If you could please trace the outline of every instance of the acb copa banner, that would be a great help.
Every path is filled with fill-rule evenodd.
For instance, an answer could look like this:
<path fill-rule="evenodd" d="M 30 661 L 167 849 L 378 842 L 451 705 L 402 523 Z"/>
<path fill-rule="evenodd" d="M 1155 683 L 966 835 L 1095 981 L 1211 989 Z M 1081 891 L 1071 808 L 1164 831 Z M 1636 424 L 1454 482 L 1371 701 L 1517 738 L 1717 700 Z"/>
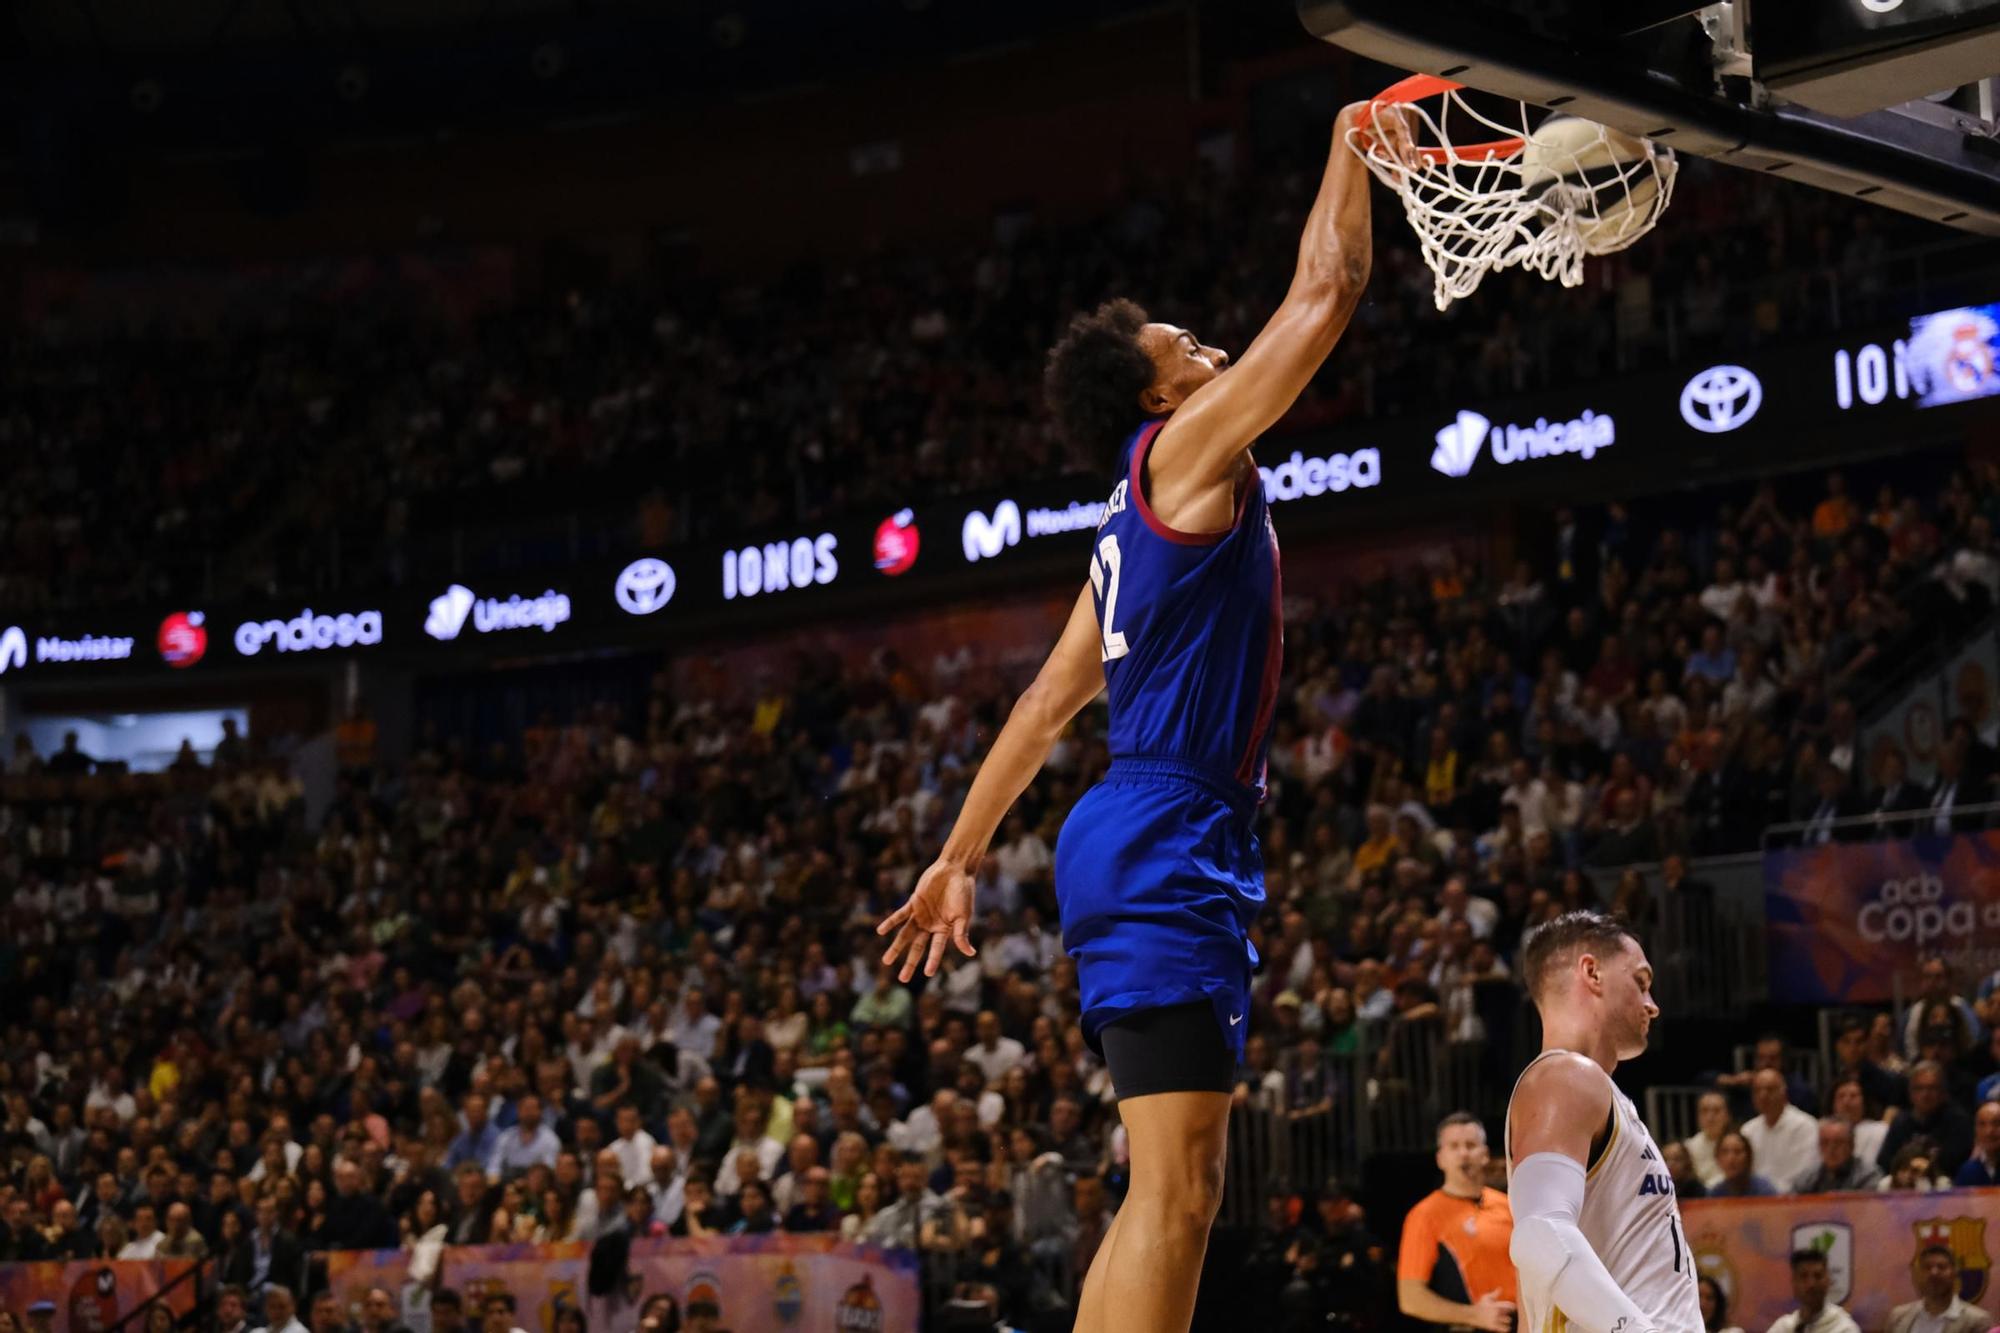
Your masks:
<path fill-rule="evenodd" d="M 1942 957 L 1964 983 L 1983 978 L 2000 968 L 2000 830 L 1870 843 L 1836 843 L 1766 852 L 1764 863 L 1769 973 L 1772 999 L 1785 1003 L 1859 1004 L 1891 1002 L 1894 977 L 1913 978 L 1926 958 Z"/>

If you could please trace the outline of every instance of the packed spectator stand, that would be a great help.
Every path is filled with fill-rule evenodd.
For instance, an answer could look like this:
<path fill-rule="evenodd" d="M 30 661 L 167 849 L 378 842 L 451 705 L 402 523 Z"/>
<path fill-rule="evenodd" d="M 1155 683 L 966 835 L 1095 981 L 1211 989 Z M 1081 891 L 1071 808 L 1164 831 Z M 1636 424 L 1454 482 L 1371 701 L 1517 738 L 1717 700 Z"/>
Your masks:
<path fill-rule="evenodd" d="M 401 1245 L 423 1266 L 442 1245 L 810 1231 L 921 1251 L 930 1309 L 961 1301 L 1026 1329 L 1061 1328 L 1126 1182 L 1109 1079 L 1082 1039 L 1049 867 L 1064 814 L 1107 764 L 1100 707 L 1084 712 L 1010 817 L 981 873 L 979 953 L 912 990 L 882 972 L 873 927 L 927 865 L 1021 684 L 1019 664 L 977 644 L 930 662 L 801 653 L 794 671 L 723 698 L 676 692 L 663 672 L 643 708 L 592 707 L 516 731 L 427 738 L 406 761 L 378 758 L 365 717 L 344 728 L 340 787 L 320 820 L 275 739 L 235 737 L 158 775 L 18 745 L 0 775 L 0 1260 L 186 1257 L 209 1261 L 218 1327 L 394 1330 L 394 1310 L 329 1308 L 318 1255 Z M 1984 828 L 2000 761 L 1994 717 L 1958 719 L 1934 783 L 1910 780 L 1906 755 L 1863 746 L 1863 726 L 1910 666 L 1989 624 L 2000 597 L 2000 464 L 1939 453 L 1632 503 L 1557 509 L 1516 560 L 1441 542 L 1424 562 L 1288 591 L 1287 655 L 1261 827 L 1270 907 L 1231 1153 L 1232 1289 L 1254 1327 L 1379 1329 L 1394 1320 L 1393 1213 L 1370 1213 L 1360 1178 L 1366 1149 L 1423 1156 L 1445 1111 L 1493 1116 L 1529 1035 L 1510 970 L 1525 931 L 1569 906 L 1613 907 L 1691 957 L 1718 936 L 1697 860 L 1782 840 L 1815 843 Z M 584 557 L 608 533 L 644 547 L 1023 480 L 1103 471 L 1057 446 L 1036 403 L 1040 357 L 1064 314 L 1124 291 L 1239 348 L 1285 285 L 1310 178 L 1255 162 L 1132 187 L 1111 214 L 1057 224 L 1016 217 L 971 251 L 841 257 L 744 284 L 560 292 L 460 321 L 428 307 L 434 291 L 293 299 L 279 318 L 107 329 L 47 320 L 0 359 L 0 612 L 395 585 L 445 542 L 455 571 Z M 1398 413 L 1439 392 L 1507 395 L 1875 318 L 1891 286 L 1924 278 L 1911 223 L 1688 160 L 1675 222 L 1574 289 L 1515 278 L 1440 317 L 1406 229 L 1383 209 L 1373 288 L 1339 352 L 1280 431 Z M 1929 970 L 1900 1030 L 1887 1012 L 1839 1014 L 1817 1078 L 1799 1075 L 1799 1032 L 1679 1071 L 1709 1091 L 1666 1162 L 1682 1197 L 1994 1183 L 2000 1153 L 2000 1001 L 1992 979 Z M 533 534 L 505 499 L 526 489 L 563 501 Z M 514 1311 L 468 1311 L 506 1333 Z"/>
<path fill-rule="evenodd" d="M 76 751 L 12 754 L 0 803 L 0 881 L 12 885 L 0 944 L 7 1157 L 0 1261 L 52 1256 L 211 1257 L 232 1287 L 313 1289 L 312 1255 L 333 1249 L 637 1235 L 825 1231 L 923 1251 L 933 1297 L 969 1296 L 1025 1327 L 1058 1327 L 1122 1192 L 1125 1171 L 1107 1077 L 1077 1028 L 1075 978 L 1058 940 L 1049 853 L 1066 810 L 1107 763 L 1099 710 L 1086 710 L 1011 816 L 981 873 L 981 953 L 912 991 L 880 970 L 872 926 L 928 862 L 1021 681 L 970 650 L 931 661 L 814 659 L 733 699 L 675 697 L 662 673 L 643 720 L 601 707 L 509 737 L 435 741 L 399 765 L 350 744 L 333 808 L 309 828 L 297 778 L 240 737 L 157 775 L 128 774 Z M 1382 1241 L 1347 1180 L 1301 1175 L 1350 1127 L 1365 1084 L 1397 1085 L 1396 1063 L 1481 1047 L 1523 932 L 1563 908 L 1597 902 L 1650 924 L 1699 894 L 1687 857 L 1753 848 L 1773 823 L 1817 840 L 1980 826 L 1994 768 L 1993 739 L 1963 720 L 1950 747 L 1956 806 L 1904 788 L 1894 756 L 1860 752 L 1855 700 L 1917 621 L 1932 635 L 1982 624 L 1993 605 L 2000 469 L 1944 457 L 1919 491 L 1834 472 L 1685 500 L 1565 512 L 1548 557 L 1501 573 L 1452 551 L 1295 607 L 1262 830 L 1270 904 L 1238 1123 L 1323 1140 L 1247 1186 L 1262 1209 L 1244 1270 L 1277 1320 L 1340 1314 L 1365 1329 L 1393 1317 Z M 1822 1188 L 1928 1189 L 2000 1169 L 2000 1107 L 1980 1102 L 2000 1071 L 2000 1005 L 1991 982 L 1938 967 L 1898 1032 L 1883 1013 L 1844 1026 L 1820 1085 L 1797 1078 L 1775 1038 L 1739 1070 L 1702 1070 L 1720 1092 L 1669 1164 L 1684 1197 Z M 1437 1089 L 1401 1141 L 1363 1108 L 1378 1147 L 1423 1148 Z"/>

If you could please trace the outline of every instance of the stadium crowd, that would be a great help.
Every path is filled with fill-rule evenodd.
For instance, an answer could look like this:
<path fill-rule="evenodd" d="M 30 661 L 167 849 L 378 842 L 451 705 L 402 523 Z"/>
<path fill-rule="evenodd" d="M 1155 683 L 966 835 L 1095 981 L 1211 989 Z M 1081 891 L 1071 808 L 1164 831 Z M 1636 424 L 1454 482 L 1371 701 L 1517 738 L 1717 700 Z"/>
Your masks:
<path fill-rule="evenodd" d="M 991 242 L 967 249 L 841 257 L 726 288 L 677 274 L 670 284 L 556 292 L 468 322 L 444 319 L 421 291 L 372 289 L 350 303 L 301 297 L 283 318 L 183 329 L 176 318 L 120 329 L 72 328 L 59 311 L 10 336 L 0 372 L 0 442 L 12 465 L 0 514 L 0 612 L 19 614 L 144 600 L 281 596 L 401 583 L 421 550 L 471 576 L 487 564 L 571 560 L 593 540 L 655 546 L 1101 467 L 1060 447 L 1037 404 L 1041 359 L 1067 314 L 1108 294 L 1131 294 L 1224 347 L 1242 349 L 1284 290 L 1316 173 L 1288 164 L 1223 173 L 1202 162 L 1180 175 L 1132 188 L 1107 214 L 1060 225 L 999 225 Z M 1517 274 L 1489 281 L 1487 298 L 1439 315 L 1411 235 L 1394 208 L 1380 207 L 1374 283 L 1353 328 L 1281 430 L 1307 429 L 1468 393 L 1502 394 L 1865 319 L 1884 295 L 1884 255 L 1938 239 L 1883 212 L 1695 163 L 1676 221 L 1572 290 Z M 510 486 L 535 492 L 538 516 L 574 503 L 577 527 L 551 548 L 481 529 L 464 539 L 445 529 Z"/>
<path fill-rule="evenodd" d="M 1008 819 L 981 871 L 981 953 L 912 991 L 881 970 L 872 926 L 928 864 L 1020 682 L 967 649 L 929 663 L 813 656 L 736 698 L 674 697 L 663 674 L 643 719 L 601 708 L 488 745 L 427 741 L 401 764 L 350 749 L 331 810 L 311 828 L 297 777 L 238 738 L 153 776 L 17 745 L 0 788 L 0 991 L 12 997 L 0 1022 L 0 1257 L 214 1255 L 232 1285 L 305 1289 L 304 1256 L 327 1248 L 822 1229 L 948 1256 L 956 1282 L 1020 1322 L 1061 1316 L 1121 1197 L 1125 1168 L 1108 1079 L 1077 1028 L 1075 974 L 1061 948 L 1049 861 L 1064 814 L 1107 762 L 1099 710 L 1086 710 Z M 1936 793 L 1902 794 L 1895 753 L 1860 754 L 1850 689 L 1916 615 L 1976 620 L 1991 601 L 2000 468 L 1943 474 L 1935 496 L 1850 497 L 1840 474 L 1703 501 L 1701 522 L 1676 529 L 1669 507 L 1562 514 L 1553 555 L 1496 577 L 1463 553 L 1362 578 L 1327 605 L 1295 603 L 1262 828 L 1270 907 L 1256 938 L 1266 961 L 1239 1096 L 1247 1111 L 1306 1119 L 1363 1090 L 1355 1065 L 1419 1032 L 1470 1045 L 1483 1036 L 1479 987 L 1503 983 L 1524 932 L 1566 907 L 1600 902 L 1646 923 L 1701 895 L 1685 854 L 1754 844 L 1764 824 L 1798 817 L 1809 839 L 1908 826 L 1965 827 L 1993 772 L 1993 713 L 1956 719 Z M 1935 964 L 1903 1031 L 1876 1015 L 1843 1027 L 1828 1087 L 1787 1079 L 1782 1042 L 1765 1042 L 1747 1074 L 1727 1072 L 1672 1165 L 1685 1193 L 1928 1187 L 2000 1171 L 2000 1001 L 1991 978 L 1952 977 Z M 1287 1319 L 1340 1308 L 1364 1328 L 1386 1311 L 1390 1279 L 1367 1221 L 1336 1180 L 1305 1199 L 1280 1188 L 1254 1259 Z M 1874 821 L 1832 825 L 1827 803 Z"/>

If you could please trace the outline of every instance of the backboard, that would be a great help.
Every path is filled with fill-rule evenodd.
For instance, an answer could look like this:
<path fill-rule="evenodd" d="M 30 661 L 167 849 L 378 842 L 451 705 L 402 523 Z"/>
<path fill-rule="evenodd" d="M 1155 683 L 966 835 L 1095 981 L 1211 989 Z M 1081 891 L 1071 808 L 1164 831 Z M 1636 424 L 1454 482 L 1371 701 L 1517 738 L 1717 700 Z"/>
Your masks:
<path fill-rule="evenodd" d="M 1971 231 L 2000 235 L 2000 145 L 1992 74 L 2000 69 L 2000 0 L 1731 0 L 1705 5 L 1658 0 L 1297 0 L 1301 19 L 1314 34 L 1366 58 L 1594 121 L 1693 154 L 1806 183 Z"/>

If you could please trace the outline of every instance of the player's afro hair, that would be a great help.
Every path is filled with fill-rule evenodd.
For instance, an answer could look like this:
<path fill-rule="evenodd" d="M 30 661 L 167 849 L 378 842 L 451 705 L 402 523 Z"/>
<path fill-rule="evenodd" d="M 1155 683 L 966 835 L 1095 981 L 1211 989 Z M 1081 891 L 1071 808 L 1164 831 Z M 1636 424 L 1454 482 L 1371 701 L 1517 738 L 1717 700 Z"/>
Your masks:
<path fill-rule="evenodd" d="M 1137 341 L 1140 328 L 1149 321 L 1146 311 L 1128 298 L 1106 301 L 1091 312 L 1074 316 L 1047 358 L 1044 377 L 1045 398 L 1063 437 L 1077 448 L 1093 451 L 1110 450 L 1130 432 L 1143 413 L 1138 399 L 1156 377 L 1155 365 Z"/>

